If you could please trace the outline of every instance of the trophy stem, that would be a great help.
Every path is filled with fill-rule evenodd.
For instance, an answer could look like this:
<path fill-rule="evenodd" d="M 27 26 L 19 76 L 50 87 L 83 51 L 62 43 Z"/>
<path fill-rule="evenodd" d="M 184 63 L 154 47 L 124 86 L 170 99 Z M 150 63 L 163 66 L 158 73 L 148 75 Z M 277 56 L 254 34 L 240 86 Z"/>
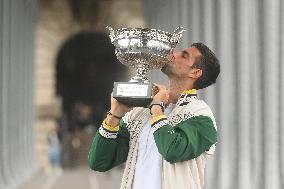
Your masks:
<path fill-rule="evenodd" d="M 149 83 L 149 81 L 147 77 L 146 76 L 149 69 L 149 65 L 141 64 L 143 65 L 139 65 L 135 68 L 137 69 L 137 73 L 136 76 L 132 77 L 130 81 L 131 82 L 136 82 Z"/>

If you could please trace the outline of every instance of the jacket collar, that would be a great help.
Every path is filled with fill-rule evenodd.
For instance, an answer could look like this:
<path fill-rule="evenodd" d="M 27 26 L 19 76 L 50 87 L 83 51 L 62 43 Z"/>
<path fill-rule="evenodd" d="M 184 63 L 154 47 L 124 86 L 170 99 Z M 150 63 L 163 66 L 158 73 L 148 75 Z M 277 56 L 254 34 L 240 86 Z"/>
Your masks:
<path fill-rule="evenodd" d="M 176 105 L 181 106 L 183 106 L 189 103 L 189 102 L 192 98 L 196 98 L 197 96 L 197 90 L 195 89 L 190 89 L 192 90 L 187 90 L 181 93 L 181 94 Z"/>

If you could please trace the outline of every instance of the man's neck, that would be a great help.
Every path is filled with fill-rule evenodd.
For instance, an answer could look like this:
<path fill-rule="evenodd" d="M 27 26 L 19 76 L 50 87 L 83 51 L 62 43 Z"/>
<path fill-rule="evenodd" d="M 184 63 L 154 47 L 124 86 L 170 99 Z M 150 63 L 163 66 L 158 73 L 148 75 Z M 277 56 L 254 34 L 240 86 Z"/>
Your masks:
<path fill-rule="evenodd" d="M 186 91 L 187 90 L 193 89 L 193 84 L 189 83 L 190 82 L 185 82 L 173 80 L 170 80 L 169 94 L 169 98 L 170 102 L 171 103 L 175 104 L 180 96 L 182 92 Z"/>

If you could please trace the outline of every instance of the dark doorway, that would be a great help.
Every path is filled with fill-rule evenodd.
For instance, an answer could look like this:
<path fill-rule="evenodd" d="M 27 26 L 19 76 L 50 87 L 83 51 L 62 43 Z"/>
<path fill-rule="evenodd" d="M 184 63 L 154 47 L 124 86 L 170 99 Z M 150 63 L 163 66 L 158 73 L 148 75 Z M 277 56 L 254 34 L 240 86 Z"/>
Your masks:
<path fill-rule="evenodd" d="M 106 34 L 101 33 L 83 32 L 85 33 L 80 33 L 72 37 L 65 42 L 59 52 L 56 65 L 56 87 L 57 95 L 62 96 L 63 107 L 63 111 L 67 117 L 69 131 L 73 131 L 75 127 L 83 127 L 90 122 L 96 126 L 100 125 L 104 114 L 109 108 L 110 96 L 113 86 L 113 82 L 123 80 L 126 72 L 126 68 L 118 62 L 114 53 L 114 48 Z M 90 119 L 84 119 L 84 115 L 80 115 L 80 108 L 84 109 L 86 114 L 92 114 Z M 91 110 L 87 110 L 88 106 Z"/>
<path fill-rule="evenodd" d="M 59 122 L 59 135 L 61 136 L 62 154 L 62 164 L 64 168 L 87 164 L 86 159 L 94 132 L 100 125 L 105 115 L 105 112 L 109 110 L 110 106 L 110 95 L 113 89 L 113 81 L 124 81 L 127 68 L 118 62 L 114 53 L 114 47 L 111 43 L 109 37 L 105 34 L 101 33 L 83 32 L 72 37 L 65 42 L 59 52 L 56 62 L 56 92 L 62 99 L 62 107 L 63 115 Z"/>

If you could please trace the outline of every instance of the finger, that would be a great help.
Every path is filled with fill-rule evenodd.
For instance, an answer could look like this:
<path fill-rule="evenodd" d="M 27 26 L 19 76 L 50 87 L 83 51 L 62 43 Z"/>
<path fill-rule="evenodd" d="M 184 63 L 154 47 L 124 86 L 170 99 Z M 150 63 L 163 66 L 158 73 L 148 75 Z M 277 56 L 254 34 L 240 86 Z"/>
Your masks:
<path fill-rule="evenodd" d="M 164 85 L 156 84 L 154 85 L 157 86 L 160 91 L 161 89 L 164 90 L 162 89 L 166 90 L 166 87 Z"/>
<path fill-rule="evenodd" d="M 158 93 L 159 91 L 159 87 L 155 84 L 154 83 L 152 90 L 152 91 L 154 95 Z"/>
<path fill-rule="evenodd" d="M 158 86 L 154 85 L 153 85 L 152 89 L 154 90 L 158 90 Z"/>
<path fill-rule="evenodd" d="M 152 90 L 153 92 L 157 92 L 159 90 L 158 87 L 153 87 Z"/>
<path fill-rule="evenodd" d="M 153 96 L 155 96 L 159 91 L 160 90 L 153 90 Z"/>

